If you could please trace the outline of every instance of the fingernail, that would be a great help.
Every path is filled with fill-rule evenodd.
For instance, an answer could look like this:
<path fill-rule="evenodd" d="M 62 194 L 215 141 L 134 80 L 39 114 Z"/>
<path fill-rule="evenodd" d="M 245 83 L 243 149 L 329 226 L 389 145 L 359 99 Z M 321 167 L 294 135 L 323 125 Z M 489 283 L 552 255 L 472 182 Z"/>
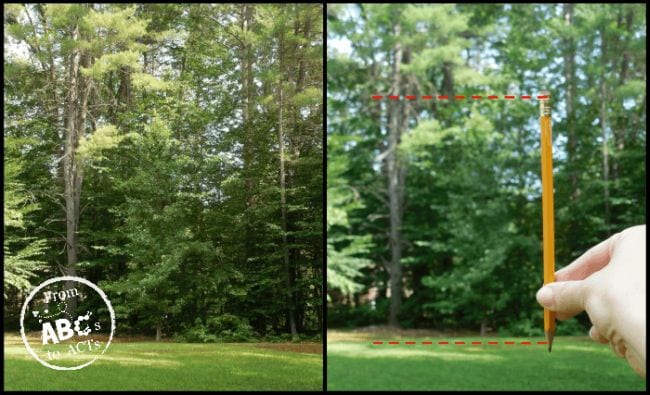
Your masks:
<path fill-rule="evenodd" d="M 552 307 L 553 303 L 553 291 L 549 288 L 551 287 L 543 287 L 538 291 L 537 296 L 537 301 L 543 306 L 548 308 Z"/>

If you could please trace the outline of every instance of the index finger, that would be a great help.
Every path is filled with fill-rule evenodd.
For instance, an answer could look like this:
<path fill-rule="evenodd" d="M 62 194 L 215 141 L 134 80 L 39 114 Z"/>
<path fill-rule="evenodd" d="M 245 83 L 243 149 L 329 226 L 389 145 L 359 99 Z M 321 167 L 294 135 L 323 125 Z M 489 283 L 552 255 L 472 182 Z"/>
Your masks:
<path fill-rule="evenodd" d="M 614 246 L 619 235 L 619 232 L 606 240 L 593 247 L 586 252 L 569 265 L 556 272 L 555 277 L 556 281 L 582 280 L 590 275 L 600 270 L 608 264 L 611 258 Z"/>

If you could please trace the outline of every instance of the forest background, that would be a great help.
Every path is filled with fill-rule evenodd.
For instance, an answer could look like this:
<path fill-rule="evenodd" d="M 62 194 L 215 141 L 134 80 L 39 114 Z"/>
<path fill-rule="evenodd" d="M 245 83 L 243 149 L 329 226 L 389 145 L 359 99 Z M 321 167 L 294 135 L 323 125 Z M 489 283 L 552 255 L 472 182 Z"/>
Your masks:
<path fill-rule="evenodd" d="M 193 342 L 320 339 L 322 330 L 323 270 L 323 8 L 321 4 L 7 4 L 4 7 L 4 202 L 4 330 L 17 331 L 19 311 L 29 291 L 44 279 L 64 275 L 77 275 L 96 283 L 108 294 L 117 314 L 119 335 L 135 334 Z"/>
<path fill-rule="evenodd" d="M 463 329 L 506 336 L 542 336 L 542 310 L 534 298 L 542 282 L 540 151 L 538 96 L 543 89 L 552 92 L 556 269 L 568 264 L 592 246 L 629 226 L 645 223 L 646 75 L 646 8 L 644 4 L 480 4 L 410 5 L 330 4 L 327 9 L 328 42 L 327 59 L 327 235 L 328 327 L 353 327 L 388 324 L 394 327 L 445 330 Z M 585 314 L 558 325 L 557 334 L 585 334 L 590 324 Z M 448 95 L 450 100 L 438 100 L 437 95 Z M 466 100 L 454 100 L 455 95 L 465 95 Z M 532 100 L 521 100 L 521 95 L 532 95 Z M 497 100 L 488 100 L 487 95 L 499 95 Z"/>

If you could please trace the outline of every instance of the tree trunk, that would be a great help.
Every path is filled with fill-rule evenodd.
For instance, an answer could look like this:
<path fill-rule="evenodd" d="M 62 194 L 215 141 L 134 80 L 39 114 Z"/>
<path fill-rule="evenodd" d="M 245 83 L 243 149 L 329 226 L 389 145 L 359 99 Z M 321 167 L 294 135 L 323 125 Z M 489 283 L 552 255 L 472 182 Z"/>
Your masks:
<path fill-rule="evenodd" d="M 119 103 L 122 108 L 128 108 L 131 104 L 132 99 L 131 78 L 131 71 L 129 67 L 123 66 L 119 69 L 120 84 L 118 94 L 119 99 Z"/>
<path fill-rule="evenodd" d="M 91 63 L 91 54 L 83 54 L 76 48 L 71 54 L 70 58 L 68 80 L 68 98 L 66 112 L 66 130 L 65 155 L 63 164 L 64 170 L 64 196 L 66 204 L 66 242 L 67 258 L 66 275 L 71 276 L 76 276 L 76 266 L 78 259 L 78 241 L 77 234 L 80 216 L 80 201 L 83 176 L 83 164 L 76 158 L 76 152 L 80 139 L 84 136 L 88 107 L 88 101 L 92 87 L 92 79 L 81 75 L 79 66 L 90 67 Z M 70 298 L 67 302 L 67 311 L 72 317 L 76 313 L 77 298 Z M 71 39 L 75 42 L 79 37 L 79 26 L 75 25 Z M 67 288 L 74 288 L 75 282 L 67 282 Z"/>
<path fill-rule="evenodd" d="M 402 291 L 401 238 L 402 215 L 400 201 L 402 177 L 401 166 L 398 159 L 397 150 L 400 138 L 402 122 L 399 121 L 405 116 L 403 106 L 404 101 L 399 101 L 391 107 L 391 118 L 389 128 L 389 139 L 387 161 L 390 224 L 389 241 L 391 256 L 389 264 L 390 286 L 391 296 L 389 316 L 388 322 L 390 326 L 399 327 L 398 317 L 402 301 Z M 395 37 L 398 41 L 394 48 L 394 60 L 392 74 L 393 85 L 392 90 L 394 95 L 400 95 L 400 86 L 401 82 L 400 67 L 402 60 L 402 48 L 399 38 L 401 29 L 399 23 L 394 26 Z"/>
<path fill-rule="evenodd" d="M 75 48 L 70 56 L 69 72 L 67 80 L 68 94 L 66 113 L 66 121 L 67 131 L 65 146 L 65 155 L 63 163 L 64 171 L 64 195 L 66 206 L 66 244 L 67 258 L 66 275 L 71 276 L 76 276 L 76 266 L 78 258 L 77 234 L 80 197 L 79 189 L 81 185 L 79 164 L 76 159 L 75 152 L 80 136 L 78 117 L 79 107 L 79 86 L 78 75 L 80 59 L 80 53 Z M 67 313 L 74 317 L 76 310 L 76 299 L 71 297 L 67 305 Z M 72 40 L 77 41 L 79 33 L 78 24 L 72 32 Z M 74 282 L 69 282 L 65 285 L 69 288 L 74 286 Z"/>
<path fill-rule="evenodd" d="M 455 94 L 454 87 L 454 82 L 452 70 L 452 64 L 449 62 L 444 62 L 443 67 L 443 78 L 442 89 L 443 95 L 448 95 L 453 98 Z"/>
<path fill-rule="evenodd" d="M 580 193 L 578 182 L 578 176 L 575 163 L 577 158 L 578 130 L 576 126 L 575 106 L 576 94 L 575 49 L 574 41 L 571 37 L 563 38 L 564 78 L 565 78 L 566 100 L 565 100 L 567 115 L 567 162 L 569 182 L 569 206 L 573 207 L 576 203 Z M 573 22 L 574 4 L 565 4 L 563 8 L 563 15 L 565 24 L 568 30 L 573 28 Z M 574 234 L 578 231 L 576 221 L 570 221 L 569 226 L 569 234 Z M 574 238 L 570 238 L 569 243 L 569 249 L 574 250 L 576 246 L 572 246 Z"/>
<path fill-rule="evenodd" d="M 289 253 L 287 242 L 287 221 L 286 198 L 285 171 L 284 144 L 283 115 L 283 87 L 282 83 L 283 63 L 283 36 L 280 40 L 279 56 L 280 60 L 279 62 L 280 66 L 279 97 L 279 114 L 278 139 L 280 158 L 280 189 L 281 211 L 283 258 L 286 278 L 285 283 L 287 288 L 286 290 L 288 297 L 288 315 L 291 334 L 293 339 L 297 339 L 298 335 L 296 326 L 295 311 L 295 305 L 293 295 L 292 272 L 292 268 L 290 264 Z"/>
<path fill-rule="evenodd" d="M 564 74 L 566 85 L 567 133 L 568 131 L 567 151 L 567 162 L 571 167 L 569 171 L 570 186 L 571 190 L 570 194 L 572 202 L 575 201 L 579 194 L 577 182 L 577 173 L 573 164 L 575 161 L 578 138 L 575 119 L 574 106 L 576 95 L 575 55 L 574 40 L 570 37 L 564 39 Z M 570 30 L 573 25 L 573 18 L 574 4 L 564 4 L 564 17 L 565 23 Z"/>
<path fill-rule="evenodd" d="M 607 228 L 609 228 L 610 220 L 610 213 L 609 198 L 610 194 L 609 187 L 609 163 L 608 140 L 606 129 L 606 115 L 607 91 L 605 78 L 606 52 L 605 28 L 603 27 L 601 31 L 601 68 L 599 85 L 600 95 L 600 108 L 599 121 L 601 128 L 603 142 L 602 143 L 602 164 L 604 191 L 605 217 L 605 224 Z"/>
<path fill-rule="evenodd" d="M 156 341 L 160 341 L 162 337 L 162 323 L 160 322 L 159 321 L 156 325 Z"/>
<path fill-rule="evenodd" d="M 253 105 L 252 96 L 253 98 L 252 52 L 250 43 L 246 43 L 242 48 L 242 53 L 241 57 L 243 61 L 242 86 L 244 93 L 244 103 L 243 114 L 244 136 L 243 157 L 245 172 L 246 170 L 245 185 L 247 193 L 247 200 L 246 202 L 247 208 L 253 206 L 255 202 L 254 191 L 254 181 L 251 169 L 254 157 L 254 144 L 253 131 L 251 127 L 250 122 L 252 115 Z M 242 8 L 242 18 L 241 27 L 244 32 L 249 31 L 252 21 L 252 6 L 243 3 Z"/>
<path fill-rule="evenodd" d="M 244 262 L 248 262 L 250 258 L 255 255 L 255 245 L 254 240 L 255 228 L 253 224 L 253 217 L 252 213 L 249 209 L 253 207 L 255 202 L 254 189 L 253 169 L 254 155 L 254 141 L 251 136 L 252 132 L 251 122 L 252 114 L 252 98 L 250 85 L 252 82 L 249 76 L 251 71 L 250 44 L 243 42 L 238 47 L 239 64 L 241 65 L 240 74 L 240 86 L 241 88 L 239 96 L 242 100 L 241 108 L 242 112 L 242 133 L 241 137 L 242 147 L 242 158 L 243 164 L 242 175 L 244 186 L 244 221 L 245 233 L 243 243 L 243 256 Z M 244 4 L 239 5 L 239 25 L 243 32 L 249 32 L 251 20 L 252 15 L 250 5 Z"/>
<path fill-rule="evenodd" d="M 488 321 L 486 317 L 484 317 L 481 323 L 480 334 L 481 337 L 485 336 L 487 333 L 489 328 L 488 327 Z"/>
<path fill-rule="evenodd" d="M 623 16 L 620 12 L 617 19 L 617 26 L 618 30 L 626 29 L 627 33 L 621 40 L 619 37 L 618 46 L 623 49 L 620 66 L 620 75 L 619 86 L 623 86 L 626 82 L 628 77 L 628 67 L 630 60 L 629 37 L 633 36 L 632 27 L 634 13 L 630 8 L 625 16 L 625 25 L 624 27 Z M 613 142 L 617 153 L 623 152 L 625 145 L 625 135 L 627 118 L 630 114 L 619 112 L 614 118 L 612 122 Z M 611 174 L 615 190 L 619 188 L 620 184 L 620 166 L 619 161 L 614 154 L 612 165 L 612 170 Z"/>

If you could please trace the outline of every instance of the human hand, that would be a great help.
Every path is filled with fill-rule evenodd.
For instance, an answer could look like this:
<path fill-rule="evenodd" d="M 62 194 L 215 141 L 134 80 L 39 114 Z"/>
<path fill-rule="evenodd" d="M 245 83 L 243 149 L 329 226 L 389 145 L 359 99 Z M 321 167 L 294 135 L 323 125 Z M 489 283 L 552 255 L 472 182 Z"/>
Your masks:
<path fill-rule="evenodd" d="M 537 301 L 543 306 L 555 312 L 558 320 L 566 320 L 585 310 L 593 325 L 589 332 L 591 338 L 598 342 L 605 344 L 609 343 L 615 353 L 627 360 L 636 373 L 645 378 L 646 370 L 646 358 L 645 341 L 646 295 L 645 224 L 628 228 L 593 247 L 569 265 L 555 273 L 555 282 L 546 285 L 537 292 Z"/>

